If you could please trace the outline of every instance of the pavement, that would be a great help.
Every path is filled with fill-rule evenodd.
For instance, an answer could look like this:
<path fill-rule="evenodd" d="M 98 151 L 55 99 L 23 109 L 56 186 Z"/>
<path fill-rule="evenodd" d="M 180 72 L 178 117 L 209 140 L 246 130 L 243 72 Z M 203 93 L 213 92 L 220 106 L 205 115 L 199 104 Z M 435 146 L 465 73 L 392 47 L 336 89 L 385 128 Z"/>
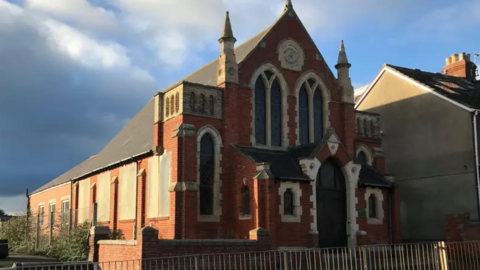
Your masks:
<path fill-rule="evenodd" d="M 38 256 L 26 255 L 22 254 L 10 253 L 9 257 L 4 259 L 0 259 L 0 268 L 7 267 L 11 267 L 14 263 L 19 262 L 41 262 L 43 263 L 54 262 L 58 261 L 55 259 L 46 257 Z"/>

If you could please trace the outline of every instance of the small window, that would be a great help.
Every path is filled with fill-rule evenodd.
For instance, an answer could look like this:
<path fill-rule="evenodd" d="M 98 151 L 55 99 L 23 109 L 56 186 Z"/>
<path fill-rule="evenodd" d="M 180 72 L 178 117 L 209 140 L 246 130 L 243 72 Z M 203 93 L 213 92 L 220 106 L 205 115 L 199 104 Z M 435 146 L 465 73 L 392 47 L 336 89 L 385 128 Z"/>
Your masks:
<path fill-rule="evenodd" d="M 55 222 L 55 203 L 51 203 L 49 206 L 49 226 L 52 227 L 54 226 Z"/>
<path fill-rule="evenodd" d="M 249 188 L 246 186 L 244 186 L 242 190 L 242 214 L 245 215 L 250 215 L 250 195 Z"/>
<path fill-rule="evenodd" d="M 205 113 L 206 108 L 205 103 L 205 98 L 204 94 L 201 94 L 200 97 L 199 101 L 200 105 L 200 112 Z"/>
<path fill-rule="evenodd" d="M 368 199 L 368 211 L 369 218 L 377 218 L 377 200 L 375 195 L 373 194 L 371 194 Z"/>
<path fill-rule="evenodd" d="M 173 95 L 170 99 L 170 104 L 171 102 L 170 106 L 170 110 L 171 110 L 170 114 L 172 115 L 174 114 L 174 110 L 175 98 Z"/>
<path fill-rule="evenodd" d="M 178 113 L 179 111 L 179 101 L 180 101 L 179 97 L 179 93 L 177 92 L 175 96 L 175 113 Z"/>
<path fill-rule="evenodd" d="M 166 110 L 166 116 L 167 118 L 170 114 L 170 107 L 169 98 L 167 97 L 165 101 L 166 106 L 165 110 L 166 108 L 165 112 Z"/>
<path fill-rule="evenodd" d="M 357 156 L 357 159 L 360 164 L 366 165 L 367 163 L 367 158 L 366 154 L 362 151 L 360 151 Z"/>
<path fill-rule="evenodd" d="M 68 226 L 70 219 L 70 204 L 69 200 L 64 200 L 63 202 L 62 200 L 61 213 L 61 222 L 62 226 Z"/>
<path fill-rule="evenodd" d="M 195 112 L 196 96 L 194 92 L 191 92 L 190 95 L 190 108 L 192 112 Z"/>
<path fill-rule="evenodd" d="M 292 190 L 291 189 L 287 189 L 284 193 L 283 199 L 284 201 L 284 215 L 294 215 L 294 194 Z"/>
<path fill-rule="evenodd" d="M 214 115 L 214 98 L 215 97 L 211 96 L 210 96 L 209 100 L 210 98 L 209 107 L 210 115 Z"/>

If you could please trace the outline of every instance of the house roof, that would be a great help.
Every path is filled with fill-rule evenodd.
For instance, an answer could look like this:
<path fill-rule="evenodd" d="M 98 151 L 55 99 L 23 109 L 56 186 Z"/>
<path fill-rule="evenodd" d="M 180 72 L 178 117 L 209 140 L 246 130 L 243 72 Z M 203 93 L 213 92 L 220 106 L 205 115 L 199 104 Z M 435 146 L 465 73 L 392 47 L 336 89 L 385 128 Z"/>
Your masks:
<path fill-rule="evenodd" d="M 154 112 L 154 99 L 151 99 L 140 111 L 137 115 L 134 116 L 131 120 L 97 155 L 84 161 L 70 170 L 32 192 L 31 194 L 39 192 L 58 185 L 66 183 L 73 179 L 78 178 L 95 171 L 118 162 L 150 151 L 153 147 L 153 134 Z"/>
<path fill-rule="evenodd" d="M 96 157 L 88 159 L 31 193 L 37 193 L 46 189 L 62 184 L 113 164 L 125 159 L 144 153 L 151 150 L 153 145 L 154 100 L 152 99 L 100 152 Z M 218 58 L 206 65 L 163 91 L 167 91 L 173 87 L 184 82 L 188 82 L 211 86 L 217 86 L 217 67 L 219 62 Z M 276 23 L 276 22 L 269 27 L 235 48 L 236 61 L 240 64 L 253 51 Z M 285 13 L 285 11 L 277 21 L 281 19 Z"/>

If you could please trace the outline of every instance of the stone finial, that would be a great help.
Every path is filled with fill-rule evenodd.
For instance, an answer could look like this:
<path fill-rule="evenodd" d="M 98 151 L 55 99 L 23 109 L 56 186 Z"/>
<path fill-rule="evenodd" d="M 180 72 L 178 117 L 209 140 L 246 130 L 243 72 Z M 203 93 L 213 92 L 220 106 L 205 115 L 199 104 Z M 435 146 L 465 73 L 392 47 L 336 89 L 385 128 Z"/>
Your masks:
<path fill-rule="evenodd" d="M 229 12 L 227 10 L 225 20 L 224 27 L 222 35 L 222 39 L 229 38 L 234 38 L 233 32 L 229 16 Z"/>
<path fill-rule="evenodd" d="M 292 0 L 286 0 L 285 9 L 292 9 L 293 7 Z"/>
<path fill-rule="evenodd" d="M 348 61 L 344 44 L 344 42 L 342 39 L 341 41 L 339 53 L 337 64 L 337 65 L 344 64 L 349 64 Z"/>

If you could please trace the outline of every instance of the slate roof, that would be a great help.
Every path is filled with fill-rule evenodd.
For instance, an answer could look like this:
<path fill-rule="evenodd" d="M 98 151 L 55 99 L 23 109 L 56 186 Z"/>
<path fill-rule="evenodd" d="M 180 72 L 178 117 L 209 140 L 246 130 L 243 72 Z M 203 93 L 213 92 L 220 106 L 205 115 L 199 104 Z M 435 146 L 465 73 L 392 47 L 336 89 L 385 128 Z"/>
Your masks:
<path fill-rule="evenodd" d="M 96 156 L 88 159 L 51 181 L 31 193 L 36 193 L 55 186 L 68 182 L 73 179 L 120 161 L 150 151 L 153 146 L 153 134 L 154 112 L 154 99 L 151 99 L 140 111 L 137 115 L 134 116 L 131 120 Z"/>
<path fill-rule="evenodd" d="M 243 146 L 233 144 L 232 146 L 253 162 L 258 163 L 266 162 L 271 163 L 270 171 L 275 178 L 284 180 L 313 181 L 303 173 L 298 160 L 303 157 L 309 157 L 315 149 L 318 143 L 312 143 L 299 146 L 290 147 L 286 150 L 273 150 Z M 359 177 L 359 184 L 365 186 L 390 188 L 395 186 L 391 182 L 385 179 L 384 175 L 376 170 L 372 167 L 367 165 L 362 165 Z"/>
<path fill-rule="evenodd" d="M 31 194 L 68 182 L 72 179 L 80 177 L 86 174 L 120 161 L 146 152 L 152 149 L 153 143 L 154 99 L 152 99 L 100 152 L 96 157 L 86 160 L 60 176 L 34 191 Z M 217 86 L 217 67 L 219 62 L 218 58 L 171 86 L 162 91 L 165 91 L 185 81 L 210 86 Z M 236 60 L 240 64 L 258 45 L 276 22 L 274 24 L 238 46 L 235 49 Z M 285 14 L 284 12 L 277 21 Z"/>
<path fill-rule="evenodd" d="M 386 66 L 399 72 L 424 85 L 430 88 L 439 94 L 444 96 L 449 99 L 455 101 L 472 109 L 480 109 L 480 82 L 471 82 L 462 78 L 445 75 L 438 73 L 433 73 L 415 69 L 411 69 L 387 64 Z"/>

